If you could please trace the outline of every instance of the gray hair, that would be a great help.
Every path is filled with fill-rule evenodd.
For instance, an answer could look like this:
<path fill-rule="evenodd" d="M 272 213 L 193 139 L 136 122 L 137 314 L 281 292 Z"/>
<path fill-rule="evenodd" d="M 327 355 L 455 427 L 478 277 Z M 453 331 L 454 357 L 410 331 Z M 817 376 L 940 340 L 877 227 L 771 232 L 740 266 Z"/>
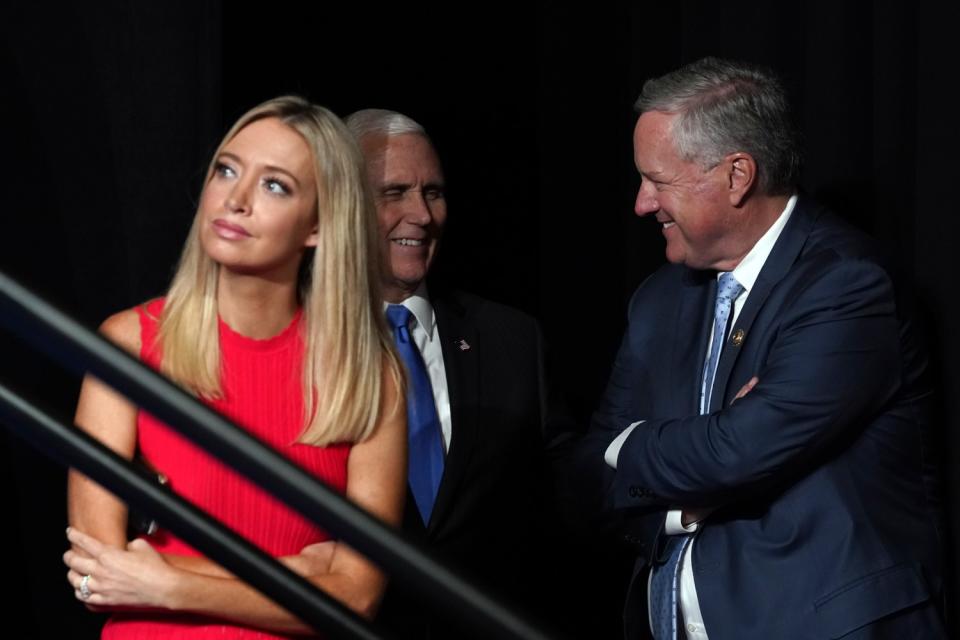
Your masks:
<path fill-rule="evenodd" d="M 672 135 L 678 152 L 684 160 L 695 162 L 706 168 L 716 166 L 726 155 L 739 151 L 749 153 L 757 163 L 759 191 L 769 195 L 779 195 L 792 192 L 797 185 L 800 163 L 799 144 L 785 90 L 777 77 L 770 71 L 740 63 L 709 57 L 684 66 L 661 77 L 647 80 L 634 106 L 638 113 L 655 111 L 680 114 L 673 124 Z"/>
<path fill-rule="evenodd" d="M 411 118 L 398 112 L 384 109 L 363 109 L 350 114 L 345 120 L 345 124 L 358 142 L 368 135 L 395 136 L 406 134 L 414 134 L 423 136 L 429 139 L 423 126 Z"/>

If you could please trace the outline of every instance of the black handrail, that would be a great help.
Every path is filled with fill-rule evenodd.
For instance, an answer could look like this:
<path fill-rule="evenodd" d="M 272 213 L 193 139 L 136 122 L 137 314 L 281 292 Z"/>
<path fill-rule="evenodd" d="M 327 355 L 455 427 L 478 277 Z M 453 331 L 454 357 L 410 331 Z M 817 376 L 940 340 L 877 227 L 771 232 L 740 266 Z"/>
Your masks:
<path fill-rule="evenodd" d="M 84 432 L 60 423 L 0 383 L 0 417 L 11 432 L 65 465 L 73 467 L 112 491 L 120 498 L 157 517 L 170 531 L 269 597 L 316 630 L 337 637 L 370 640 L 385 637 L 358 615 L 204 512 L 177 495 L 140 474 L 132 464 Z"/>
<path fill-rule="evenodd" d="M 404 583 L 469 624 L 477 626 L 493 637 L 506 638 L 543 639 L 547 636 L 514 613 L 418 550 L 385 525 L 322 484 L 287 459 L 95 333 L 87 329 L 0 272 L 0 320 L 22 338 L 79 374 L 88 371 L 281 500 L 370 558 L 389 573 L 393 579 Z"/>

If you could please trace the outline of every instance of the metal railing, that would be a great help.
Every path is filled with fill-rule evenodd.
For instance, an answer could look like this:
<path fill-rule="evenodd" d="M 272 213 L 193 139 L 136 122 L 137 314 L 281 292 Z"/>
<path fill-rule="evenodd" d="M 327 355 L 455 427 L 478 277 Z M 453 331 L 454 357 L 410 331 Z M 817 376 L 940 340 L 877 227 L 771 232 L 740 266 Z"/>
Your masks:
<path fill-rule="evenodd" d="M 414 547 L 389 527 L 351 503 L 279 454 L 94 332 L 87 329 L 0 272 L 0 324 L 76 373 L 93 375 L 297 511 L 372 560 L 392 577 L 471 627 L 497 638 L 546 639 L 547 635 Z M 132 506 L 159 518 L 171 531 L 316 629 L 354 639 L 379 637 L 363 620 L 297 575 L 188 504 L 145 480 L 123 460 L 78 430 L 59 424 L 3 387 L 0 393 L 0 414 L 22 429 L 13 432 L 106 486 Z"/>
<path fill-rule="evenodd" d="M 166 527 L 210 558 L 227 568 L 315 629 L 331 633 L 336 637 L 373 639 L 384 637 L 353 612 L 202 511 L 154 481 L 143 476 L 131 463 L 79 429 L 63 424 L 24 400 L 0 383 L 0 421 L 12 428 L 13 432 L 40 450 L 67 466 L 73 467 L 106 487 L 126 502 L 155 515 Z"/>

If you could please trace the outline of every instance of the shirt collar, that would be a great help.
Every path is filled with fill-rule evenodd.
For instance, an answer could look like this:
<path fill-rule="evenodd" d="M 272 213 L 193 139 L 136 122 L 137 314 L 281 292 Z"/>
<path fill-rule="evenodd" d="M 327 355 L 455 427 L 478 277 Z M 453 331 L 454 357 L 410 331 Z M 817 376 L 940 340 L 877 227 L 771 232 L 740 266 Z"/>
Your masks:
<path fill-rule="evenodd" d="M 433 309 L 429 299 L 425 283 L 421 282 L 416 291 L 410 296 L 399 303 L 411 311 L 418 325 L 423 328 L 428 340 L 432 341 L 435 336 L 435 318 Z M 384 311 L 390 303 L 384 301 Z"/>
<path fill-rule="evenodd" d="M 735 278 L 743 287 L 747 293 L 752 289 L 761 270 L 794 209 L 798 197 L 795 193 L 788 201 L 784 209 L 774 223 L 758 241 L 732 272 Z"/>

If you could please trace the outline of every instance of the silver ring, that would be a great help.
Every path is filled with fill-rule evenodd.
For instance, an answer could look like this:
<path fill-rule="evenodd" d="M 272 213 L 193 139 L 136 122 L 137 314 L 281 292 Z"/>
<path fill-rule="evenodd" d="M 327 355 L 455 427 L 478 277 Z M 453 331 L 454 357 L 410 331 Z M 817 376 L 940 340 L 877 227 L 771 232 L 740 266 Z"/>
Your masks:
<path fill-rule="evenodd" d="M 91 597 L 92 593 L 89 588 L 90 574 L 87 574 L 82 577 L 79 589 L 81 598 L 84 600 L 88 600 Z"/>

